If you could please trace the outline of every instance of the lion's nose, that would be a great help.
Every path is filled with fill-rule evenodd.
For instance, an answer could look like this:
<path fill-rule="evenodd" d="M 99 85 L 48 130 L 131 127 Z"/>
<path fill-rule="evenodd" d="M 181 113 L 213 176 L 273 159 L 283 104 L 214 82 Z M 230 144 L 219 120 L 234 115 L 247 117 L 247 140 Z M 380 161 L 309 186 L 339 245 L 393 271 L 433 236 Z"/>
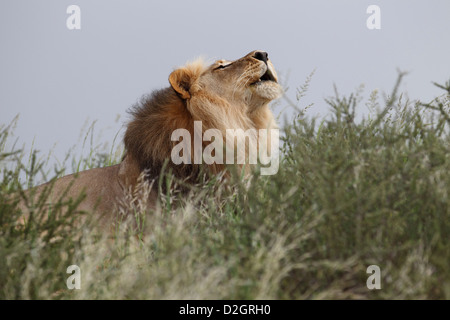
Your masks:
<path fill-rule="evenodd" d="M 267 65 L 268 57 L 268 53 L 263 51 L 256 51 L 253 56 L 254 58 L 262 61 L 266 63 Z"/>

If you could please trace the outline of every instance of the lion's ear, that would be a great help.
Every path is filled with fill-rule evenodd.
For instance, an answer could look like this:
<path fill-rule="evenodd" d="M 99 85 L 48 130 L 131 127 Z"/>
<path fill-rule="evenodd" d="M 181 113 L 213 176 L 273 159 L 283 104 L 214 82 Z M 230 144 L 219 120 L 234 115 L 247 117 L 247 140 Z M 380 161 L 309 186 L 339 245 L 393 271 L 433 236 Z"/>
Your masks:
<path fill-rule="evenodd" d="M 179 68 L 181 69 L 177 69 L 171 73 L 169 77 L 169 81 L 173 89 L 184 99 L 189 99 L 191 96 L 189 92 L 191 85 L 192 78 L 192 74 L 185 68 Z"/>

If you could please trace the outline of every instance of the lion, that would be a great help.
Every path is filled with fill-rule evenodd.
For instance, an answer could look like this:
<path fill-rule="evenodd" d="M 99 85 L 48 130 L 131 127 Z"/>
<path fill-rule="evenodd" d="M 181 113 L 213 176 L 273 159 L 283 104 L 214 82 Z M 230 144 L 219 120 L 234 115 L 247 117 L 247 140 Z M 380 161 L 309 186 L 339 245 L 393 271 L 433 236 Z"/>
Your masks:
<path fill-rule="evenodd" d="M 92 169 L 65 176 L 34 188 L 32 193 L 35 198 L 51 187 L 48 203 L 76 197 L 83 193 L 84 197 L 78 207 L 80 211 L 99 212 L 109 217 L 125 199 L 127 193 L 134 191 L 144 175 L 146 182 L 156 181 L 164 167 L 171 171 L 175 177 L 194 182 L 200 173 L 205 171 L 216 175 L 226 170 L 226 165 L 221 163 L 197 164 L 193 162 L 177 164 L 170 160 L 174 146 L 177 142 L 170 138 L 175 130 L 182 128 L 194 135 L 194 121 L 202 121 L 202 130 L 216 129 L 226 137 L 226 129 L 264 129 L 277 127 L 274 117 L 268 105 L 271 101 L 280 97 L 282 92 L 275 69 L 266 52 L 254 51 L 235 61 L 219 60 L 208 66 L 203 60 L 194 61 L 174 70 L 169 77 L 170 87 L 154 91 L 151 95 L 145 97 L 136 105 L 132 107 L 130 113 L 132 118 L 128 125 L 123 139 L 125 150 L 121 163 L 112 166 Z M 150 204 L 156 204 L 157 192 L 153 189 L 147 196 Z M 202 142 L 202 149 L 207 146 L 208 142 Z"/>

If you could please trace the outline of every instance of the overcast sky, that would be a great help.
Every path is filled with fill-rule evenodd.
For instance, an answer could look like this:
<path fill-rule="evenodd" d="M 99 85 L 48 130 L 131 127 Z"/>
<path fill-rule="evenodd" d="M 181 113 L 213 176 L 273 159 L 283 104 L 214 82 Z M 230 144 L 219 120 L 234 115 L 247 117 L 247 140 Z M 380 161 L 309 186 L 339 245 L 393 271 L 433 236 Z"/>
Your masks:
<path fill-rule="evenodd" d="M 21 146 L 30 149 L 34 138 L 34 146 L 44 155 L 54 148 L 52 161 L 63 158 L 66 152 L 79 141 L 81 129 L 86 122 L 97 120 L 96 133 L 103 131 L 102 140 L 110 142 L 129 119 L 126 110 L 144 94 L 156 89 L 168 86 L 168 76 L 174 68 L 198 56 L 203 56 L 212 60 L 221 58 L 234 60 L 256 49 L 266 50 L 288 89 L 287 96 L 294 99 L 296 87 L 300 86 L 311 72 L 316 69 L 307 95 L 301 105 L 314 104 L 309 113 L 325 116 L 330 110 L 323 100 L 333 94 L 333 83 L 345 95 L 364 83 L 366 94 L 375 89 L 389 93 L 395 82 L 398 69 L 410 72 L 400 88 L 413 99 L 428 100 L 441 93 L 431 82 L 443 83 L 450 79 L 450 0 L 410 0 L 328 0 L 290 1 L 236 0 L 232 1 L 198 0 L 194 1 L 106 0 L 87 1 L 75 0 L 1 0 L 0 7 L 0 124 L 7 124 L 19 113 L 20 117 L 15 133 Z M 81 9 L 81 30 L 69 30 L 66 25 L 68 6 L 75 4 Z M 365 24 L 368 18 L 367 7 L 374 4 L 381 8 L 381 29 L 369 30 Z M 287 104 L 281 99 L 278 111 Z M 365 112 L 363 102 L 360 112 Z"/>

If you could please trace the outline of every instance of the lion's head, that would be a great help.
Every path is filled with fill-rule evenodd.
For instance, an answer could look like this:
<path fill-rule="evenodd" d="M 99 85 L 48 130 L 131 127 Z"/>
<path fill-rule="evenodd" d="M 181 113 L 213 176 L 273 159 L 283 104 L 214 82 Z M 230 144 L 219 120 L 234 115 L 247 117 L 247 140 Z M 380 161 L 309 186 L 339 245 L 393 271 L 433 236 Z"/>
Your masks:
<path fill-rule="evenodd" d="M 215 97 L 219 101 L 224 100 L 229 104 L 239 105 L 245 108 L 247 112 L 253 111 L 266 104 L 270 101 L 279 97 L 282 91 L 274 68 L 266 52 L 258 51 L 254 51 L 236 61 L 219 60 L 209 66 L 206 66 L 200 62 L 193 63 L 174 71 L 169 77 L 169 81 L 173 88 L 182 98 L 187 100 L 194 99 L 198 96 L 201 97 L 206 93 L 210 96 Z"/>
<path fill-rule="evenodd" d="M 151 176 L 157 176 L 163 163 L 170 157 L 174 142 L 170 140 L 172 132 L 177 129 L 185 129 L 194 134 L 194 121 L 202 121 L 202 130 L 217 129 L 225 135 L 226 129 L 270 129 L 276 127 L 272 113 L 268 106 L 269 102 L 279 97 L 282 93 L 275 70 L 266 52 L 260 51 L 254 51 L 235 61 L 219 60 L 208 66 L 200 60 L 190 63 L 173 71 L 169 77 L 170 87 L 153 92 L 151 96 L 145 98 L 131 110 L 133 119 L 128 126 L 124 139 L 127 156 L 138 163 L 140 170 L 147 170 Z M 192 164 L 188 165 L 175 165 L 169 161 L 169 165 L 175 174 L 183 178 L 199 173 L 200 166 Z M 209 166 L 210 171 L 217 172 L 223 169 L 223 165 L 214 164 Z M 202 142 L 204 147 L 209 143 Z"/>

